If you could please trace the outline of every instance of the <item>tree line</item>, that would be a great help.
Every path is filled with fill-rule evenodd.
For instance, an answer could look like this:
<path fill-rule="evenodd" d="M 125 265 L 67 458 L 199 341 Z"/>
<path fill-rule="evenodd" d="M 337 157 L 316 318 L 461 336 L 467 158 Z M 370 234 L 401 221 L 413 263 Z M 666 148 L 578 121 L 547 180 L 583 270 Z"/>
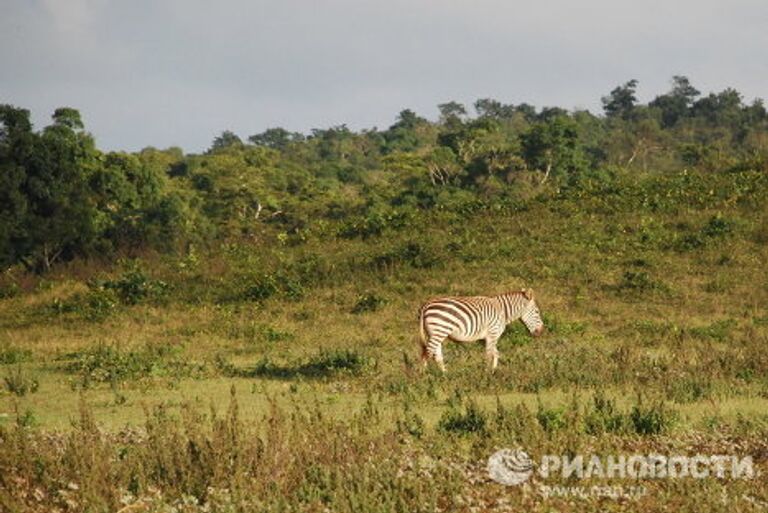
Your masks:
<path fill-rule="evenodd" d="M 760 98 L 748 104 L 734 88 L 703 96 L 684 76 L 674 76 L 670 90 L 644 105 L 637 100 L 637 80 L 629 80 L 602 98 L 603 114 L 521 104 L 506 104 L 493 99 L 478 99 L 471 110 L 457 101 L 439 104 L 440 119 L 431 121 L 406 108 L 387 129 L 351 130 L 345 125 L 313 130 L 308 135 L 274 127 L 242 139 L 230 130 L 219 134 L 203 154 L 184 154 L 180 148 L 158 149 L 149 147 L 135 153 L 99 151 L 76 109 L 59 107 L 53 114 L 51 124 L 38 131 L 33 128 L 28 110 L 10 105 L 0 105 L 0 269 L 20 265 L 33 272 L 44 272 L 57 262 L 94 255 L 111 255 L 129 248 L 149 248 L 161 251 L 178 251 L 191 244 L 238 238 L 256 238 L 264 231 L 299 232 L 314 221 L 341 222 L 349 215 L 455 206 L 466 201 L 489 201 L 533 188 L 563 187 L 619 169 L 634 172 L 672 172 L 687 168 L 717 173 L 746 168 L 768 171 L 768 114 Z"/>

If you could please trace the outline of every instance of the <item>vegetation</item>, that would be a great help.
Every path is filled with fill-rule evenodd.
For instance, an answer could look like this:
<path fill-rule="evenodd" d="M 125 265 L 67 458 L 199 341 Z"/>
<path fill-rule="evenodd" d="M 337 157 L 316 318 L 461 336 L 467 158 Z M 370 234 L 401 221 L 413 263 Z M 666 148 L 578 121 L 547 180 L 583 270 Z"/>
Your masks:
<path fill-rule="evenodd" d="M 767 506 L 768 294 L 764 265 L 768 256 L 768 118 L 760 100 L 747 105 L 733 89 L 702 97 L 684 77 L 674 77 L 671 91 L 641 106 L 633 80 L 604 97 L 605 115 L 477 100 L 474 118 L 457 102 L 442 103 L 436 123 L 405 109 L 389 129 L 353 132 L 343 125 L 299 135 L 277 127 L 246 138 L 225 131 L 203 155 L 148 148 L 135 154 L 100 152 L 74 109 L 57 109 L 51 126 L 35 132 L 24 109 L 0 106 L 0 428 L 0 511 L 506 511 L 699 510 L 702 502 L 728 510 L 759 511 Z M 496 449 L 520 446 L 535 460 L 546 454 L 751 454 L 759 475 L 753 480 L 686 479 L 587 483 L 646 487 L 648 493 L 634 501 L 544 496 L 533 481 L 524 487 L 505 487 L 488 480 L 484 462 Z M 416 317 L 420 302 L 433 295 L 490 293 L 534 287 L 545 317 L 546 336 L 532 341 L 521 325 L 511 325 L 500 343 L 501 363 L 495 375 L 485 373 L 482 348 L 474 344 L 446 344 L 447 375 L 419 368 Z"/>

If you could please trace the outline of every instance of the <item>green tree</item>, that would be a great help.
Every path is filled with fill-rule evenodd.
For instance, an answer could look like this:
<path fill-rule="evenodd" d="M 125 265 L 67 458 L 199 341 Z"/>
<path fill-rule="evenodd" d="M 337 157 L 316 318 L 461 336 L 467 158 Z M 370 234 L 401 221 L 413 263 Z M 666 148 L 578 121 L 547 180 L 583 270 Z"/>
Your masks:
<path fill-rule="evenodd" d="M 485 118 L 490 118 L 498 120 L 512 117 L 516 111 L 515 107 L 512 105 L 507 105 L 493 99 L 486 98 L 484 99 L 478 99 L 474 104 L 475 111 L 477 112 L 478 117 Z"/>
<path fill-rule="evenodd" d="M 211 153 L 233 147 L 239 147 L 243 144 L 240 138 L 236 134 L 228 130 L 224 130 L 219 136 L 215 137 L 210 148 L 207 152 Z"/>
<path fill-rule="evenodd" d="M 672 127 L 681 119 L 689 115 L 689 111 L 700 92 L 691 85 L 688 78 L 683 76 L 674 76 L 672 80 L 673 84 L 672 90 L 666 94 L 658 96 L 649 103 L 649 107 L 657 109 L 660 111 L 662 126 L 666 128 Z"/>
<path fill-rule="evenodd" d="M 410 109 L 405 109 L 399 113 L 395 123 L 383 134 L 385 141 L 385 152 L 390 153 L 396 151 L 412 151 L 428 144 L 432 139 L 434 132 L 433 128 L 427 120 L 419 116 Z"/>
<path fill-rule="evenodd" d="M 17 259 L 29 268 L 39 271 L 45 270 L 62 257 L 70 257 L 93 245 L 98 239 L 100 224 L 100 216 L 91 198 L 89 180 L 99 165 L 100 154 L 96 149 L 92 137 L 82 129 L 79 113 L 73 109 L 58 109 L 53 117 L 54 123 L 46 128 L 37 136 L 31 153 L 20 156 L 16 163 L 24 168 L 24 178 L 21 189 L 27 200 L 27 213 L 25 217 L 21 240 L 16 241 Z"/>
<path fill-rule="evenodd" d="M 586 165 L 586 161 L 579 139 L 578 125 L 570 117 L 560 116 L 533 125 L 521 138 L 523 156 L 529 168 L 543 172 L 542 183 L 546 181 L 551 174 L 562 175 L 582 170 Z"/>
<path fill-rule="evenodd" d="M 30 250 L 26 230 L 29 213 L 29 204 L 24 188 L 27 178 L 25 163 L 34 153 L 38 135 L 33 134 L 29 111 L 8 105 L 0 105 L 0 267 L 4 267 L 15 263 Z"/>
<path fill-rule="evenodd" d="M 292 132 L 280 127 L 273 128 L 269 128 L 261 133 L 250 136 L 248 139 L 253 145 L 277 149 L 285 149 L 290 143 L 304 141 L 304 136 L 300 133 Z"/>
<path fill-rule="evenodd" d="M 450 129 L 460 127 L 464 118 L 467 114 L 466 106 L 454 101 L 449 102 L 437 105 L 440 113 L 440 122 Z"/>
<path fill-rule="evenodd" d="M 635 107 L 637 103 L 636 92 L 638 81 L 633 79 L 624 84 L 613 89 L 608 96 L 602 98 L 603 107 L 606 114 L 609 118 L 615 118 L 628 119 L 632 116 Z"/>

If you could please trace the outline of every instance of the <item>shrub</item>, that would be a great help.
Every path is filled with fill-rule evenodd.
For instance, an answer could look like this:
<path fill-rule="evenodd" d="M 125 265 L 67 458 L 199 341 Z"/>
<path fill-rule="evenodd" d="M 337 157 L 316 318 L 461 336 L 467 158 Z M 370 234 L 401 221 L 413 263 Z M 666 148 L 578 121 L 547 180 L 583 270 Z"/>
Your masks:
<path fill-rule="evenodd" d="M 666 287 L 662 283 L 655 281 L 646 271 L 625 271 L 616 287 L 620 291 L 628 291 L 640 293 L 653 291 L 656 290 L 666 290 Z"/>
<path fill-rule="evenodd" d="M 736 224 L 732 221 L 721 216 L 717 215 L 710 218 L 705 225 L 693 233 L 686 234 L 673 245 L 679 251 L 687 251 L 702 248 L 711 244 L 713 240 L 725 237 L 732 234 L 734 232 Z M 686 228 L 686 225 L 681 226 Z"/>
<path fill-rule="evenodd" d="M 452 406 L 443 413 L 438 423 L 438 429 L 442 431 L 456 433 L 463 435 L 473 433 L 486 433 L 487 417 L 474 401 L 469 401 L 462 413 L 456 406 Z"/>
<path fill-rule="evenodd" d="M 388 229 L 402 229 L 410 225 L 414 217 L 414 212 L 404 209 L 398 209 L 399 210 L 379 211 L 371 212 L 367 215 L 352 219 L 343 224 L 338 232 L 340 237 L 347 238 L 361 237 L 364 239 L 374 236 L 378 236 Z"/>
<path fill-rule="evenodd" d="M 374 294 L 365 294 L 358 297 L 358 299 L 351 312 L 357 314 L 368 312 L 372 312 L 377 310 L 386 303 L 386 300 Z"/>
<path fill-rule="evenodd" d="M 736 322 L 732 319 L 726 319 L 717 321 L 709 325 L 705 326 L 690 328 L 689 332 L 693 337 L 706 340 L 707 339 L 723 342 L 730 336 L 731 332 L 736 325 Z"/>
<path fill-rule="evenodd" d="M 5 299 L 14 297 L 18 295 L 21 290 L 19 286 L 14 282 L 4 283 L 0 280 L 0 299 Z"/>
<path fill-rule="evenodd" d="M 120 277 L 114 280 L 93 283 L 90 288 L 113 291 L 122 304 L 135 305 L 147 299 L 157 299 L 161 297 L 166 293 L 168 286 L 165 282 L 158 280 L 152 280 L 139 268 L 137 264 L 133 263 L 129 267 Z"/>
<path fill-rule="evenodd" d="M 301 280 L 282 271 L 274 273 L 264 274 L 247 283 L 239 296 L 243 299 L 253 301 L 262 301 L 270 298 L 273 296 L 281 296 L 294 299 L 298 299 L 304 296 L 306 290 L 304 285 Z"/>
<path fill-rule="evenodd" d="M 28 375 L 22 370 L 21 366 L 17 366 L 15 370 L 12 370 L 10 374 L 4 377 L 4 382 L 6 390 L 11 393 L 18 396 L 24 396 L 28 393 L 33 393 L 37 391 L 39 387 L 39 383 L 37 379 Z"/>
<path fill-rule="evenodd" d="M 93 383 L 109 383 L 114 385 L 131 380 L 155 376 L 164 376 L 176 378 L 185 377 L 198 377 L 205 373 L 205 365 L 167 358 L 174 350 L 169 346 L 156 346 L 148 345 L 141 351 L 122 351 L 112 346 L 101 344 L 93 348 L 71 355 L 72 361 L 65 365 L 65 370 L 78 376 L 80 385 L 87 388 Z"/>
<path fill-rule="evenodd" d="M 540 402 L 539 402 L 536 414 L 536 418 L 543 430 L 549 433 L 557 431 L 563 428 L 566 424 L 565 413 L 562 409 L 551 409 L 546 407 Z"/>
<path fill-rule="evenodd" d="M 434 267 L 441 263 L 441 258 L 438 252 L 429 247 L 422 245 L 421 243 L 412 241 L 406 243 L 373 258 L 372 262 L 375 267 L 380 268 L 385 268 L 400 264 L 406 264 L 418 269 L 425 269 Z"/>
<path fill-rule="evenodd" d="M 659 401 L 647 406 L 643 404 L 642 398 L 638 398 L 638 403 L 633 407 L 629 416 L 634 432 L 641 435 L 654 435 L 667 433 L 675 423 L 677 418 L 676 412 L 666 407 L 663 402 Z"/>
<path fill-rule="evenodd" d="M 607 398 L 601 393 L 597 392 L 593 397 L 592 407 L 585 412 L 584 421 L 586 434 L 597 435 L 608 432 L 612 433 L 623 432 L 627 426 L 627 416 L 623 413 L 617 410 L 614 401 Z"/>
<path fill-rule="evenodd" d="M 674 379 L 667 385 L 666 390 L 668 398 L 678 403 L 690 403 L 711 397 L 713 388 L 712 381 L 691 377 Z"/>
<path fill-rule="evenodd" d="M 404 404 L 403 409 L 402 416 L 397 419 L 396 424 L 396 428 L 398 432 L 410 435 L 416 438 L 421 438 L 425 433 L 425 423 L 421 416 L 412 410 L 410 402 L 406 401 Z"/>
<path fill-rule="evenodd" d="M 276 364 L 268 358 L 263 359 L 251 371 L 241 371 L 232 367 L 232 373 L 236 375 L 282 379 L 292 379 L 300 377 L 313 378 L 323 378 L 343 374 L 356 376 L 363 373 L 375 364 L 376 361 L 353 350 L 341 350 L 327 351 L 323 350 L 307 359 L 293 364 L 285 365 Z"/>
<path fill-rule="evenodd" d="M 32 354 L 30 350 L 15 348 L 17 347 L 7 347 L 0 350 L 0 364 L 15 364 L 27 361 L 31 359 Z"/>

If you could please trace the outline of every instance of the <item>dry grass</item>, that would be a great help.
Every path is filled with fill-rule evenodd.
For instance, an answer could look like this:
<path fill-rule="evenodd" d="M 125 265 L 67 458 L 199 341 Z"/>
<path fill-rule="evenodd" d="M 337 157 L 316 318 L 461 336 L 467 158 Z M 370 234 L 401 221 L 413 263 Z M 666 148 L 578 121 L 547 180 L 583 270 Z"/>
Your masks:
<path fill-rule="evenodd" d="M 92 292 L 84 277 L 38 284 L 20 295 L 0 300 L 0 362 L 0 374 L 18 370 L 38 380 L 39 389 L 22 396 L 0 391 L 1 460 L 0 503 L 10 511 L 113 511 L 131 502 L 154 512 L 172 504 L 182 511 L 290 510 L 295 511 L 503 511 L 520 507 L 538 511 L 599 511 L 629 509 L 694 511 L 703 502 L 729 496 L 722 510 L 749 510 L 751 504 L 768 504 L 765 482 L 652 482 L 650 496 L 640 502 L 544 500 L 534 489 L 505 489 L 486 480 L 481 466 L 493 449 L 526 441 L 529 451 L 624 450 L 629 447 L 714 451 L 728 443 L 753 454 L 764 471 L 768 396 L 768 289 L 764 269 L 768 248 L 756 234 L 767 219 L 765 186 L 742 204 L 726 192 L 706 203 L 670 205 L 658 212 L 640 212 L 630 203 L 606 215 L 600 198 L 532 200 L 525 211 L 480 211 L 463 220 L 452 213 L 432 212 L 412 227 L 365 241 L 318 235 L 300 243 L 272 241 L 255 257 L 252 246 L 214 250 L 197 269 L 180 271 L 177 259 L 149 254 L 143 262 L 153 278 L 170 283 L 168 295 L 109 307 L 102 319 L 87 319 L 82 299 Z M 486 375 L 480 345 L 446 345 L 448 376 L 416 372 L 415 316 L 420 302 L 432 295 L 490 293 L 529 286 L 535 289 L 550 332 L 534 342 L 515 324 L 501 342 L 502 364 L 494 376 Z M 596 435 L 585 432 L 583 420 L 597 392 L 613 400 L 626 419 L 637 404 L 661 404 L 674 422 L 652 437 L 629 431 Z M 461 411 L 470 400 L 489 418 L 486 431 L 457 436 L 439 430 L 445 412 Z M 212 405 L 223 410 L 234 384 L 238 392 L 237 428 L 205 418 L 186 430 L 154 414 L 197 418 Z M 301 288 L 294 297 L 284 291 L 258 302 L 237 295 L 266 272 Z M 699 233 L 718 214 L 733 220 L 733 232 L 690 250 L 678 241 Z M 509 411 L 524 408 L 534 420 L 514 433 L 493 423 L 498 404 Z M 85 471 L 81 482 L 82 461 L 102 455 L 109 483 Z M 414 241 L 422 245 L 424 259 L 412 261 L 406 252 L 390 263 L 392 255 Z M 192 440 L 209 448 L 200 461 L 178 448 Z M 413 461 L 438 461 L 426 483 Z M 243 455 L 230 475 L 221 466 L 233 449 Z M 284 427 L 287 439 L 269 439 L 270 421 Z M 381 298 L 367 310 L 354 313 L 361 296 Z M 164 461 L 141 466 L 153 446 Z M 549 417 L 564 425 L 549 433 L 543 427 Z M 719 187 L 729 187 L 721 176 L 702 176 Z M 95 442 L 91 454 L 78 450 L 84 439 Z M 142 434 L 135 441 L 120 434 L 138 428 Z M 335 445 L 351 444 L 355 451 L 346 456 Z M 317 268 L 301 267 L 303 258 L 317 261 Z M 158 446 L 147 445 L 149 432 L 156 433 Z M 353 431 L 361 421 L 376 429 Z M 292 418 L 294 408 L 311 418 Z M 567 416 L 573 400 L 579 413 Z M 239 442 L 226 441 L 227 428 Z M 45 463 L 35 474 L 36 459 Z"/>

